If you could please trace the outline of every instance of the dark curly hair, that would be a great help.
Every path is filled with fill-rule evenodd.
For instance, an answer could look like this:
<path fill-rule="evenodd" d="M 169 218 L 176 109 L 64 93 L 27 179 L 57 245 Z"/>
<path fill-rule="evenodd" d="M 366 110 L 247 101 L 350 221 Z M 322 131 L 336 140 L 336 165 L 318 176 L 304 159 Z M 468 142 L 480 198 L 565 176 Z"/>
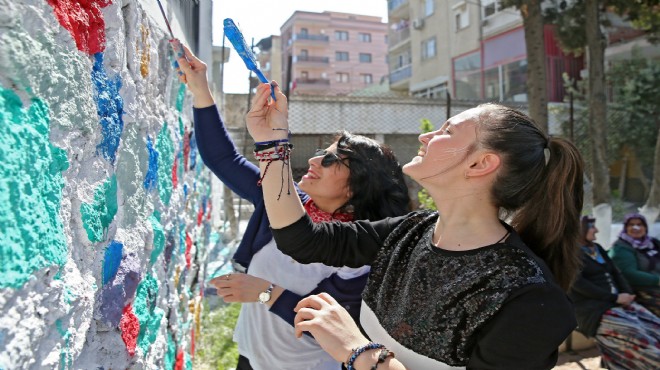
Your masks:
<path fill-rule="evenodd" d="M 408 213 L 411 208 L 411 204 L 407 186 L 405 183 L 401 167 L 396 157 L 390 147 L 362 135 L 354 135 L 345 131 L 338 131 L 334 137 L 337 144 L 337 153 L 348 160 L 350 172 L 348 182 L 352 195 L 346 204 L 339 208 L 336 212 L 352 210 L 355 220 L 362 219 L 378 220 L 387 217 L 399 216 Z"/>

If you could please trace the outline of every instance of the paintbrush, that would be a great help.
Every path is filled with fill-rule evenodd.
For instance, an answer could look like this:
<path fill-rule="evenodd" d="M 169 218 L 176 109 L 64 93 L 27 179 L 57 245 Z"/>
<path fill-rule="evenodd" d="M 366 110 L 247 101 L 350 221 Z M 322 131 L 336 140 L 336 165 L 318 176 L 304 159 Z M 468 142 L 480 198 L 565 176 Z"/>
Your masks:
<path fill-rule="evenodd" d="M 157 0 L 158 4 L 166 25 L 171 37 L 171 40 L 177 40 L 174 35 L 167 17 L 165 13 L 164 9 L 160 1 L 161 0 Z M 181 44 L 177 42 L 179 50 L 178 51 L 179 57 L 184 57 L 187 61 L 188 59 Z M 179 67 L 178 62 L 174 62 L 176 68 L 179 69 Z M 182 72 L 179 73 L 182 74 Z"/>
<path fill-rule="evenodd" d="M 262 83 L 270 83 L 257 66 L 255 56 L 247 44 L 241 32 L 231 18 L 226 18 L 223 23 L 224 25 L 224 32 L 236 51 L 243 60 L 248 70 L 253 71 Z M 271 86 L 271 96 L 273 100 L 276 100 L 272 83 Z"/>

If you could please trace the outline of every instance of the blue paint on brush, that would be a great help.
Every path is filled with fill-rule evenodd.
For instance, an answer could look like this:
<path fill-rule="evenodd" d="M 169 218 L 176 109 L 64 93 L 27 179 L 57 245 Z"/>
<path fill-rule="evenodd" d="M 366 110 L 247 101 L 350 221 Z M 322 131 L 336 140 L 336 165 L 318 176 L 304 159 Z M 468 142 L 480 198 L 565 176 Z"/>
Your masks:
<path fill-rule="evenodd" d="M 95 93 L 94 98 L 97 103 L 97 111 L 102 132 L 102 138 L 101 143 L 97 145 L 97 152 L 114 164 L 124 124 L 123 121 L 123 100 L 119 94 L 122 84 L 119 74 L 112 78 L 109 77 L 103 64 L 103 53 L 97 53 L 93 55 L 95 60 L 91 74 L 92 82 L 95 87 Z"/>
<path fill-rule="evenodd" d="M 143 183 L 144 188 L 148 191 L 151 191 L 156 188 L 157 184 L 158 176 L 158 159 L 159 153 L 154 147 L 152 139 L 148 135 L 147 140 L 147 147 L 149 158 L 148 170 Z"/>
<path fill-rule="evenodd" d="M 122 258 L 123 248 L 123 244 L 119 242 L 113 240 L 106 248 L 105 252 L 103 268 L 103 285 L 104 285 L 113 279 L 116 275 L 120 265 Z"/>

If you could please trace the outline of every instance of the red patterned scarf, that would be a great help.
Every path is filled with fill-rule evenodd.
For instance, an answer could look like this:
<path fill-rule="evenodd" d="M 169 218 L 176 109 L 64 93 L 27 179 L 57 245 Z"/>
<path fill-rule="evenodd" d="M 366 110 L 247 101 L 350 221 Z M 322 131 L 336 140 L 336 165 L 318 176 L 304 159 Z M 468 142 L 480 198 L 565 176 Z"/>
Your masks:
<path fill-rule="evenodd" d="M 338 212 L 332 213 L 326 212 L 318 208 L 315 204 L 311 198 L 303 204 L 307 214 L 313 219 L 311 220 L 315 223 L 332 221 L 336 221 L 347 222 L 353 220 L 353 213 L 342 213 Z"/>

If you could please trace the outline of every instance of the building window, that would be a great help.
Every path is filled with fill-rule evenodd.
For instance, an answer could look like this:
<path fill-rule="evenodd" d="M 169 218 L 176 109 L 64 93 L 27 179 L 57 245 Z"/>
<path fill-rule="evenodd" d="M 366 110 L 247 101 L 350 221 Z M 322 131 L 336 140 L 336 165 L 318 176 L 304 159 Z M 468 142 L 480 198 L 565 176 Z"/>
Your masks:
<path fill-rule="evenodd" d="M 306 49 L 302 49 L 300 55 L 305 59 L 307 58 L 309 54 L 308 55 L 308 50 Z"/>
<path fill-rule="evenodd" d="M 349 53 L 344 51 L 338 51 L 336 52 L 335 53 L 335 57 L 336 61 L 349 61 Z"/>
<path fill-rule="evenodd" d="M 306 36 L 308 35 L 308 29 L 306 28 L 301 28 L 300 33 L 301 35 Z"/>
<path fill-rule="evenodd" d="M 526 81 L 527 59 L 513 62 L 507 64 L 499 65 L 485 71 L 484 74 L 485 98 L 487 99 L 511 102 L 527 102 Z"/>
<path fill-rule="evenodd" d="M 457 11 L 455 14 L 455 30 L 458 31 L 462 29 L 467 28 L 469 25 L 469 14 L 467 10 L 468 9 L 464 9 Z"/>
<path fill-rule="evenodd" d="M 435 57 L 436 53 L 436 42 L 435 37 L 432 37 L 422 42 L 422 60 L 430 59 L 431 58 Z"/>
<path fill-rule="evenodd" d="M 343 41 L 347 41 L 349 40 L 349 36 L 347 31 L 335 31 L 335 40 Z"/>
<path fill-rule="evenodd" d="M 500 3 L 500 0 L 483 0 L 481 1 L 482 5 L 483 17 L 484 19 L 488 17 L 492 16 L 502 10 L 502 7 Z"/>
<path fill-rule="evenodd" d="M 481 55 L 478 51 L 471 54 L 460 57 L 453 60 L 454 80 L 454 93 L 456 99 L 481 99 L 482 95 L 481 90 L 482 86 L 481 73 Z"/>
<path fill-rule="evenodd" d="M 373 78 L 372 74 L 361 74 L 361 78 L 363 83 L 367 85 L 372 84 L 373 82 Z"/>
<path fill-rule="evenodd" d="M 372 61 L 372 55 L 369 53 L 360 53 L 359 55 L 359 59 L 360 63 L 371 63 Z"/>
<path fill-rule="evenodd" d="M 424 9 L 423 13 L 426 18 L 434 13 L 434 0 L 425 0 L 424 3 Z"/>
<path fill-rule="evenodd" d="M 340 72 L 336 73 L 336 81 L 340 83 L 348 83 L 349 81 L 349 74 L 347 73 Z"/>
<path fill-rule="evenodd" d="M 359 41 L 364 42 L 370 43 L 371 41 L 371 34 L 369 33 L 358 33 L 358 37 Z"/>
<path fill-rule="evenodd" d="M 308 71 L 301 71 L 301 77 L 303 80 L 307 80 L 309 78 L 309 74 Z"/>

